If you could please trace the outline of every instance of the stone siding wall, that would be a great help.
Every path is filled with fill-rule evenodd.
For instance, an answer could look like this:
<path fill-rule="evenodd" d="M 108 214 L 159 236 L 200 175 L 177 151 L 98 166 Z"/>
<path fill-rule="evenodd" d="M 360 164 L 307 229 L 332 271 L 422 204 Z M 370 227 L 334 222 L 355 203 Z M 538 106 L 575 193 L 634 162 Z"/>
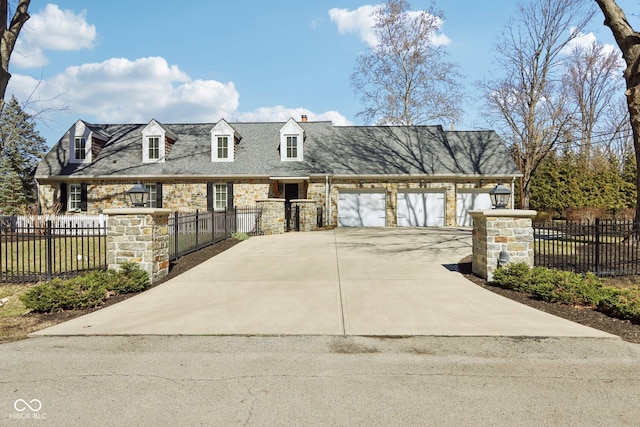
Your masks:
<path fill-rule="evenodd" d="M 293 207 L 299 206 L 300 212 L 300 231 L 305 232 L 311 231 L 317 228 L 317 207 L 320 206 L 316 201 L 312 200 L 292 200 L 291 202 Z"/>
<path fill-rule="evenodd" d="M 282 234 L 285 232 L 285 214 L 284 205 L 285 199 L 266 199 L 262 200 L 257 200 L 257 205 L 262 208 L 262 214 L 261 218 L 262 222 L 262 230 L 265 235 Z"/>
<path fill-rule="evenodd" d="M 532 218 L 536 215 L 536 211 L 501 209 L 500 210 L 478 211 L 470 212 L 474 220 L 473 237 L 473 249 L 472 270 L 474 274 L 489 281 L 493 280 L 493 273 L 498 267 L 498 260 L 501 251 L 506 251 L 509 257 L 509 263 L 523 262 L 532 267 L 534 266 L 534 240 L 532 222 Z"/>
<path fill-rule="evenodd" d="M 341 189 L 378 189 L 386 191 L 386 226 L 396 226 L 398 191 L 404 189 L 419 189 L 444 191 L 446 199 L 446 226 L 457 226 L 457 216 L 456 195 L 458 190 L 468 188 L 493 188 L 498 182 L 470 181 L 455 181 L 443 179 L 419 180 L 409 181 L 405 179 L 389 180 L 334 179 L 331 183 L 330 203 L 331 215 L 326 220 L 328 224 L 336 226 L 338 222 L 338 196 Z M 163 207 L 175 211 L 191 212 L 197 209 L 205 210 L 207 206 L 206 195 L 206 183 L 201 181 L 181 179 L 163 183 Z M 88 214 L 100 213 L 109 208 L 125 208 L 130 206 L 128 191 L 136 182 L 127 180 L 96 180 L 88 182 Z M 257 200 L 282 197 L 274 194 L 273 181 L 266 179 L 234 180 L 234 206 L 254 206 Z M 306 194 L 299 194 L 300 198 L 313 200 L 322 206 L 326 217 L 326 202 L 325 179 L 321 177 L 314 177 L 309 180 Z M 52 213 L 59 198 L 59 184 L 54 183 L 40 185 L 39 197 L 44 213 Z M 304 192 L 304 185 L 300 183 L 300 193 Z M 228 180 L 214 180 L 213 182 L 228 182 Z M 150 180 L 142 180 L 146 184 L 151 184 Z M 281 182 L 281 192 L 284 187 Z"/>
<path fill-rule="evenodd" d="M 168 220 L 170 211 L 166 209 L 134 208 L 127 209 L 109 209 L 105 211 L 109 216 L 107 224 L 107 262 L 108 268 L 118 270 L 122 264 L 129 262 L 135 263 L 148 273 L 152 283 L 168 275 L 169 263 L 169 245 Z"/>

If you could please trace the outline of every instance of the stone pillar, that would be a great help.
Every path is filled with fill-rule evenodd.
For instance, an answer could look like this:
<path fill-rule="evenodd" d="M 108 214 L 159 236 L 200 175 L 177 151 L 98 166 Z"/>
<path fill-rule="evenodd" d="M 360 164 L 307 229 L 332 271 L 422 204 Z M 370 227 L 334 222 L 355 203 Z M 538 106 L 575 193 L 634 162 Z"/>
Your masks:
<path fill-rule="evenodd" d="M 534 262 L 534 240 L 532 224 L 532 219 L 536 214 L 535 210 L 493 209 L 482 211 L 470 211 L 469 213 L 473 219 L 473 251 L 472 270 L 474 274 L 489 281 L 493 280 L 493 273 L 497 268 L 500 251 L 506 251 L 509 257 L 509 263 L 524 262 L 533 268 Z"/>
<path fill-rule="evenodd" d="M 107 262 L 108 268 L 118 270 L 121 264 L 129 262 L 137 263 L 140 267 L 148 273 L 152 283 L 166 276 L 169 270 L 169 245 L 168 222 L 170 209 L 142 208 L 123 208 L 121 209 L 107 209 L 103 212 L 108 215 L 107 230 Z"/>
<path fill-rule="evenodd" d="M 300 231 L 311 231 L 317 228 L 317 209 L 318 205 L 315 200 L 305 199 L 295 199 L 291 201 L 293 207 L 299 206 L 300 212 Z"/>
<path fill-rule="evenodd" d="M 274 198 L 270 199 L 256 200 L 257 206 L 262 208 L 261 219 L 261 224 L 262 230 L 265 235 L 282 234 L 285 232 L 285 199 L 279 199 Z"/>

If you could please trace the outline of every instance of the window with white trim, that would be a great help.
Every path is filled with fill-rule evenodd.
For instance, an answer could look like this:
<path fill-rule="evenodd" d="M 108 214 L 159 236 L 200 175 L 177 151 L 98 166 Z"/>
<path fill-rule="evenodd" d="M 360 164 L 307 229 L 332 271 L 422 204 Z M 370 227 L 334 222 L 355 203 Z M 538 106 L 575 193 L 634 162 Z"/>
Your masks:
<path fill-rule="evenodd" d="M 82 160 L 86 159 L 86 139 L 82 137 L 76 137 L 74 140 L 74 155 L 76 160 Z"/>
<path fill-rule="evenodd" d="M 151 160 L 159 160 L 160 158 L 160 137 L 156 136 L 151 136 L 147 138 L 148 145 L 147 143 L 148 149 L 148 159 Z"/>
<path fill-rule="evenodd" d="M 216 210 L 227 210 L 227 199 L 228 195 L 227 190 L 227 184 L 215 184 L 215 201 L 214 205 Z"/>
<path fill-rule="evenodd" d="M 298 157 L 298 137 L 296 136 L 286 136 L 286 158 L 289 159 L 297 159 Z"/>
<path fill-rule="evenodd" d="M 159 207 L 157 205 L 157 188 L 156 184 L 145 184 L 149 192 L 148 207 L 153 208 Z"/>
<path fill-rule="evenodd" d="M 227 136 L 218 136 L 217 139 L 217 158 L 220 159 L 228 159 L 229 155 L 229 137 Z"/>
<path fill-rule="evenodd" d="M 82 191 L 81 184 L 70 184 L 68 194 L 68 210 L 73 211 L 81 211 L 82 201 Z"/>

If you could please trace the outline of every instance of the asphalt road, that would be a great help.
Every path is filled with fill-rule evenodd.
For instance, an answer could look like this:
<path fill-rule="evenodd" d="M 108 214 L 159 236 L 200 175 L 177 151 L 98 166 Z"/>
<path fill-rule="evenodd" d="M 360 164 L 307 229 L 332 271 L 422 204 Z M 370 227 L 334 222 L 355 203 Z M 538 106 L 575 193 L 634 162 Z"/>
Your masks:
<path fill-rule="evenodd" d="M 0 425 L 128 426 L 256 425 L 267 426 L 338 425 L 431 425 L 444 426 L 477 425 L 542 426 L 583 425 L 632 426 L 640 424 L 640 346 L 608 338 L 412 337 L 400 338 L 325 336 L 224 337 L 220 336 L 126 336 L 96 337 L 41 337 L 0 345 Z"/>

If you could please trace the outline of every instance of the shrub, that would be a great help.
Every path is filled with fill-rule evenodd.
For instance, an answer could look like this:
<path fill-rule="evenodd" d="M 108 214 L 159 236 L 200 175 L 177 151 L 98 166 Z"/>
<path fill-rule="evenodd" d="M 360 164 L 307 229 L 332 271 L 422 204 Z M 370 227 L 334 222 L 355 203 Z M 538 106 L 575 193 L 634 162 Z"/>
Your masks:
<path fill-rule="evenodd" d="M 584 207 L 582 208 L 570 208 L 565 210 L 565 219 L 572 222 L 577 222 L 582 223 L 591 224 L 595 223 L 596 218 L 601 218 L 605 212 L 602 208 L 594 207 Z"/>
<path fill-rule="evenodd" d="M 36 285 L 23 294 L 20 298 L 27 309 L 38 312 L 49 312 L 61 310 L 80 309 L 95 307 L 103 303 L 107 296 L 107 290 L 102 282 L 94 280 L 88 275 L 66 280 L 59 279 L 55 279 L 49 282 Z"/>
<path fill-rule="evenodd" d="M 525 263 L 515 263 L 499 269 L 494 273 L 494 284 L 501 287 L 529 293 L 542 300 L 550 302 L 593 307 L 613 317 L 630 320 L 640 324 L 640 288 L 632 288 L 622 289 L 606 286 L 604 281 L 592 273 L 582 274 L 539 267 L 529 268 Z"/>
<path fill-rule="evenodd" d="M 246 233 L 242 232 L 234 232 L 231 237 L 237 240 L 239 240 L 243 241 L 249 239 L 250 236 Z"/>
<path fill-rule="evenodd" d="M 111 270 L 107 274 L 111 277 L 106 289 L 122 294 L 132 293 L 144 291 L 149 287 L 150 283 L 149 277 L 146 271 L 141 269 L 138 264 L 132 263 L 125 263 L 120 266 L 120 269 L 117 273 Z"/>
<path fill-rule="evenodd" d="M 611 316 L 632 321 L 632 322 L 640 324 L 640 288 L 616 289 L 610 288 L 608 293 L 600 302 L 598 306 L 599 310 Z"/>
<path fill-rule="evenodd" d="M 493 283 L 500 287 L 508 289 L 519 290 L 521 285 L 528 282 L 530 274 L 530 269 L 528 265 L 524 263 L 514 263 L 509 265 L 506 267 L 499 268 L 494 272 L 493 279 Z"/>
<path fill-rule="evenodd" d="M 112 294 L 137 292 L 147 289 L 150 284 L 148 274 L 137 265 L 132 263 L 122 264 L 120 272 L 111 271 L 95 271 L 73 278 L 65 280 L 56 278 L 48 282 L 42 283 L 32 287 L 19 298 L 27 309 L 37 312 L 49 312 L 62 310 L 85 309 L 99 306 Z"/>

